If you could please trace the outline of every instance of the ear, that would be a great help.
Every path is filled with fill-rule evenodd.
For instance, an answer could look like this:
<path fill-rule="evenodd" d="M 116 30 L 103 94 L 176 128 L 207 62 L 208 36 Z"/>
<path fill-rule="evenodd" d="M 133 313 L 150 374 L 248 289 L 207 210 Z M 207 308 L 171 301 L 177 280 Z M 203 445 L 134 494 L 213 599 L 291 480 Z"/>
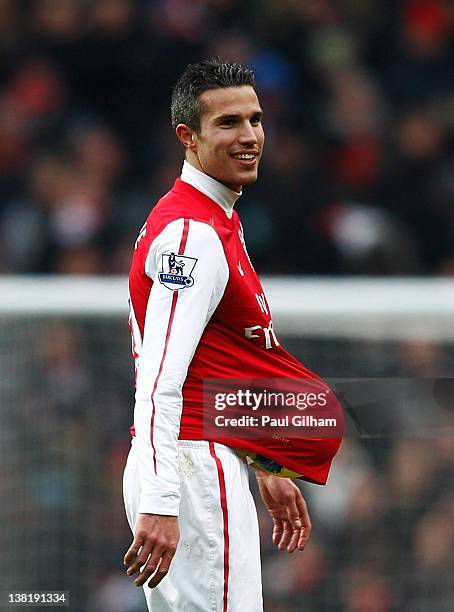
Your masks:
<path fill-rule="evenodd" d="M 178 124 L 175 131 L 178 138 L 185 148 L 190 150 L 195 151 L 197 147 L 197 140 L 195 131 L 191 128 L 185 124 Z"/>

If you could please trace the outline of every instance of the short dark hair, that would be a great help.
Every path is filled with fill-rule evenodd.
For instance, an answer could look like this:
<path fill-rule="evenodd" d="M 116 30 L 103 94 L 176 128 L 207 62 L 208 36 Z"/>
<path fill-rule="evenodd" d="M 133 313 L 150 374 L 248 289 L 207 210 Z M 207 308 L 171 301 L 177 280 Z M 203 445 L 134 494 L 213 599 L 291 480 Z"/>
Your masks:
<path fill-rule="evenodd" d="M 201 126 L 201 116 L 203 109 L 200 100 L 200 95 L 204 92 L 211 89 L 233 87 L 248 85 L 255 89 L 256 85 L 254 71 L 236 62 L 223 62 L 217 56 L 196 64 L 189 64 L 175 85 L 172 93 L 171 108 L 171 121 L 174 128 L 181 123 L 188 125 L 198 133 Z"/>

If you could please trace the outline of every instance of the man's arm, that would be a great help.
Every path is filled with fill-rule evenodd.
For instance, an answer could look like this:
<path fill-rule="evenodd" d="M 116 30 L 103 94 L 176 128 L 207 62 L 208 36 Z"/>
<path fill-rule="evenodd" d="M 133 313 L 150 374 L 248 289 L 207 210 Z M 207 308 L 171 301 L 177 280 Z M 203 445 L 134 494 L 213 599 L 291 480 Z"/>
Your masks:
<path fill-rule="evenodd" d="M 306 503 L 299 489 L 290 479 L 279 477 L 269 474 L 253 465 L 256 474 L 259 490 L 265 505 L 270 514 L 274 524 L 273 533 L 273 543 L 281 550 L 287 549 L 290 554 L 298 549 L 303 551 L 310 537 L 312 527 Z"/>
<path fill-rule="evenodd" d="M 156 586 L 167 572 L 178 543 L 178 512 L 180 496 L 180 485 L 177 444 L 182 410 L 182 390 L 189 366 L 206 324 L 222 298 L 228 279 L 228 267 L 221 242 L 213 228 L 203 223 L 190 220 L 178 219 L 167 226 L 150 246 L 144 270 L 154 281 L 148 300 L 144 330 L 138 361 L 136 399 L 134 419 L 136 435 L 135 443 L 138 451 L 140 490 L 139 511 L 134 540 L 124 559 L 128 575 L 132 575 L 145 565 L 136 582 L 137 586 L 143 585 L 159 565 L 158 571 L 149 583 L 151 587 Z M 193 284 L 174 291 L 160 281 L 159 273 L 163 271 L 163 261 L 173 252 L 188 259 L 188 263 L 197 260 L 191 273 Z"/>

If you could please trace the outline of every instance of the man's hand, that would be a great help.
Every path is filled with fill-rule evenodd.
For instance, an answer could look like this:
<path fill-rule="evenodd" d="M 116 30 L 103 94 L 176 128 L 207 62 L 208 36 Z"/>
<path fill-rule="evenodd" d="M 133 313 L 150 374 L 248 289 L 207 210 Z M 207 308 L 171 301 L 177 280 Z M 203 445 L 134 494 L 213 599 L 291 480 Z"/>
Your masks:
<path fill-rule="evenodd" d="M 273 533 L 273 542 L 281 551 L 286 547 L 288 552 L 292 553 L 296 548 L 303 550 L 309 539 L 312 527 L 306 503 L 299 489 L 290 479 L 277 477 L 255 468 L 259 490 L 265 505 L 271 516 L 274 524 Z"/>
<path fill-rule="evenodd" d="M 141 571 L 135 580 L 136 586 L 141 587 L 155 571 L 157 571 L 148 584 L 151 589 L 158 585 L 168 572 L 171 562 L 176 550 L 179 539 L 178 517 L 152 514 L 139 514 L 136 526 L 134 541 L 124 557 L 124 565 L 128 567 L 127 572 L 129 577 Z"/>

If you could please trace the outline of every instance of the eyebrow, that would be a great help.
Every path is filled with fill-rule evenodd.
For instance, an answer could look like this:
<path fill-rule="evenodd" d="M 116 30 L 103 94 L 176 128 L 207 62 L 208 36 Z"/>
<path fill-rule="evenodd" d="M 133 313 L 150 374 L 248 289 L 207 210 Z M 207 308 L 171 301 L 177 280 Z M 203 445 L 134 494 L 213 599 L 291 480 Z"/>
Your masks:
<path fill-rule="evenodd" d="M 236 120 L 240 118 L 240 114 L 226 114 L 220 116 L 215 119 L 216 123 L 222 123 L 223 121 L 232 119 Z M 251 118 L 254 119 L 262 119 L 263 115 L 263 111 L 258 111 L 254 113 L 253 114 Z"/>

